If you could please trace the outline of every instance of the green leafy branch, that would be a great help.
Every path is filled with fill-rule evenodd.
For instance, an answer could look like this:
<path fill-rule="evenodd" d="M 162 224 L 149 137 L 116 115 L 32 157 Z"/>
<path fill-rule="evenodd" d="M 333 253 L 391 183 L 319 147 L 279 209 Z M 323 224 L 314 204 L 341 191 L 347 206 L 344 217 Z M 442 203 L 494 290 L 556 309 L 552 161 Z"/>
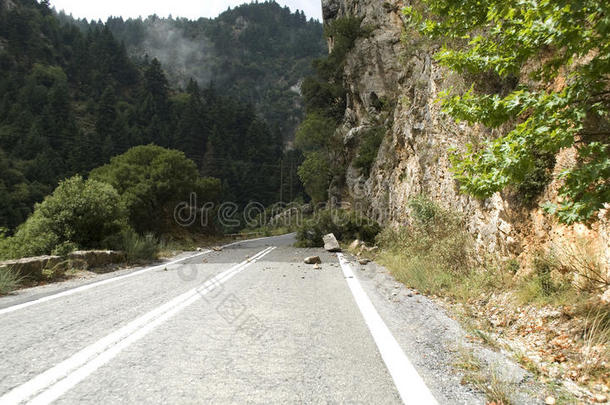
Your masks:
<path fill-rule="evenodd" d="M 608 117 L 610 102 L 610 5 L 605 1 L 587 0 L 576 2 L 565 0 L 423 0 L 422 7 L 406 7 L 403 11 L 411 26 L 427 37 L 440 41 L 442 46 L 435 56 L 438 63 L 462 74 L 493 74 L 500 78 L 521 77 L 521 84 L 504 95 L 476 92 L 474 86 L 465 92 L 447 91 L 439 95 L 443 110 L 455 119 L 494 128 L 509 125 L 512 129 L 499 138 L 487 141 L 481 150 L 469 145 L 463 154 L 454 151 L 452 158 L 453 171 L 463 191 L 484 199 L 508 186 L 521 184 L 536 168 L 536 160 L 542 154 L 556 154 L 563 149 L 574 147 L 577 153 L 576 164 L 558 176 L 564 182 L 559 191 L 559 204 L 545 203 L 544 209 L 566 223 L 589 220 L 610 198 L 609 140 Z M 529 73 L 529 79 L 525 79 L 524 72 Z"/>

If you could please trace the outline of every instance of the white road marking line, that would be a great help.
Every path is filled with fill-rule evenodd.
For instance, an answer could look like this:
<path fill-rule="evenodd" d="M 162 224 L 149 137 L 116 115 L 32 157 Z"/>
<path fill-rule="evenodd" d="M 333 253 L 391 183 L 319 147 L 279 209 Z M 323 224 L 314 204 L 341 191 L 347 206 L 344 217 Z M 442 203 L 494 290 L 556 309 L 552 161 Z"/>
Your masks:
<path fill-rule="evenodd" d="M 252 239 L 238 241 L 222 246 L 222 248 L 226 248 L 237 245 L 245 243 L 258 241 L 279 237 L 277 236 L 273 236 L 269 237 L 263 237 Z M 281 236 L 285 236 L 283 235 L 278 235 Z"/>
<path fill-rule="evenodd" d="M 346 281 L 373 337 L 389 372 L 393 379 L 402 400 L 404 404 L 425 405 L 438 403 L 421 377 L 411 363 L 372 303 L 353 272 L 350 264 L 343 254 L 337 253 Z"/>
<path fill-rule="evenodd" d="M 191 256 L 179 259 L 144 269 L 124 275 L 110 278 L 78 287 L 55 294 L 47 296 L 20 304 L 14 305 L 0 310 L 0 315 L 12 312 L 35 305 L 71 295 L 107 284 L 129 278 L 161 268 L 175 264 L 213 252 L 210 250 L 206 250 Z M 222 246 L 222 248 L 226 248 L 244 243 L 258 241 L 271 238 L 273 237 L 263 237 L 255 239 L 239 241 Z"/>
<path fill-rule="evenodd" d="M 79 292 L 86 291 L 100 286 L 118 281 L 152 271 L 158 269 L 169 266 L 191 259 L 210 253 L 212 250 L 207 250 L 191 256 L 183 258 L 140 270 L 127 274 L 103 280 L 71 289 L 55 294 L 47 296 L 34 300 L 8 307 L 0 310 L 0 315 L 16 311 L 34 305 L 46 302 L 75 294 Z"/>
<path fill-rule="evenodd" d="M 0 404 L 19 404 L 25 402 L 39 404 L 50 404 L 100 367 L 108 362 L 128 346 L 145 336 L 155 328 L 195 302 L 221 284 L 227 281 L 275 249 L 277 247 L 269 247 L 250 258 L 236 265 L 207 281 L 201 286 L 194 288 L 134 320 L 125 326 L 101 339 L 27 382 L 17 387 L 0 397 Z"/>

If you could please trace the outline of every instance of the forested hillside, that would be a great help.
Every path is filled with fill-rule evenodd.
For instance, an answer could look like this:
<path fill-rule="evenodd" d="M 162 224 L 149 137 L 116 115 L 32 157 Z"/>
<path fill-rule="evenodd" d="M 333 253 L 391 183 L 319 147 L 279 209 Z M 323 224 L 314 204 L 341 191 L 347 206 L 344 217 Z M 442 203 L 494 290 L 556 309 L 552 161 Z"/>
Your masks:
<path fill-rule="evenodd" d="M 291 140 L 302 117 L 302 107 L 298 88 L 302 79 L 312 73 L 311 61 L 327 53 L 321 22 L 307 19 L 302 10 L 294 13 L 274 2 L 263 3 L 245 4 L 225 12 L 215 19 L 202 18 L 196 21 L 179 18 L 162 18 L 151 16 L 145 19 L 133 19 L 111 18 L 104 24 L 96 22 L 75 21 L 84 30 L 108 27 L 118 40 L 124 42 L 130 55 L 139 59 L 147 55 L 159 59 L 166 70 L 171 83 L 185 88 L 191 77 L 204 86 L 213 81 L 224 94 L 243 102 L 252 104 L 271 127 L 277 127 L 286 139 Z M 67 16 L 60 17 L 69 21 Z"/>
<path fill-rule="evenodd" d="M 252 104 L 242 100 L 261 102 L 252 98 L 261 88 L 249 87 L 255 82 L 267 87 L 262 96 L 281 104 L 285 101 L 268 85 L 276 79 L 258 62 L 274 65 L 276 73 L 286 69 L 286 80 L 289 84 L 305 70 L 306 50 L 299 63 L 285 65 L 283 59 L 272 60 L 271 55 L 256 51 L 248 40 L 259 34 L 249 32 L 239 37 L 240 46 L 229 47 L 219 40 L 232 29 L 226 21 L 234 21 L 236 12 L 285 21 L 283 31 L 289 22 L 319 31 L 317 23 L 304 21 L 303 14 L 292 14 L 274 4 L 251 5 L 225 14 L 214 22 L 203 20 L 193 24 L 183 20 L 167 20 L 173 24 L 215 37 L 215 48 L 235 58 L 214 59 L 210 66 L 210 78 L 220 71 L 228 73 L 226 78 L 200 86 L 196 77 L 185 81 L 183 86 L 171 86 L 163 65 L 155 58 L 130 58 L 127 46 L 114 36 L 115 31 L 132 46 L 137 40 L 126 33 L 121 34 L 117 19 L 108 24 L 76 25 L 54 14 L 48 1 L 20 0 L 1 0 L 0 5 L 0 228 L 13 229 L 27 218 L 35 204 L 52 191 L 60 180 L 76 174 L 87 175 L 91 169 L 108 163 L 111 157 L 118 155 L 137 145 L 150 144 L 181 150 L 198 165 L 200 175 L 217 177 L 222 181 L 224 197 L 242 204 L 254 199 L 266 205 L 279 198 L 283 152 L 283 142 L 280 130 L 267 124 Z M 285 102 L 294 110 L 275 109 L 276 122 L 287 121 L 298 108 L 296 99 L 292 98 Z M 286 46 L 316 43 L 297 36 L 309 30 L 294 30 L 296 36 Z M 245 80 L 244 68 L 255 66 L 265 72 L 265 79 L 250 73 Z M 140 26 L 143 30 L 156 19 L 149 19 L 146 23 L 134 21 L 124 25 L 126 30 Z M 284 195 L 297 195 L 296 181 L 294 187 Z M 295 168 L 300 157 L 289 154 L 294 163 Z M 289 52 L 281 45 L 273 52 Z M 244 80 L 234 80 L 244 72 Z"/>

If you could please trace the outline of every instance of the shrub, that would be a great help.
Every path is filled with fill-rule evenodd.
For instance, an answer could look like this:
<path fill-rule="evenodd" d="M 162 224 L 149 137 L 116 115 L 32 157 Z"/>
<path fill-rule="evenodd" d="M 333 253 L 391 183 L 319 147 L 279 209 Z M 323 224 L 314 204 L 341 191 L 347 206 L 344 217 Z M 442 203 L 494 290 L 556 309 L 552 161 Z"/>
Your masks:
<path fill-rule="evenodd" d="M 552 253 L 556 257 L 558 272 L 564 275 L 570 275 L 573 277 L 572 284 L 579 292 L 586 292 L 596 294 L 604 293 L 610 286 L 610 277 L 603 264 L 602 254 L 595 246 L 591 244 L 585 239 L 577 238 L 575 242 L 561 245 L 557 244 L 552 247 Z"/>
<path fill-rule="evenodd" d="M 306 158 L 302 165 L 298 169 L 298 173 L 299 177 L 302 182 L 306 192 L 311 197 L 314 202 L 321 202 L 326 200 L 331 177 L 331 165 L 329 164 L 327 156 L 322 152 L 313 152 L 306 154 Z"/>
<path fill-rule="evenodd" d="M 143 236 L 138 234 L 132 229 L 125 229 L 119 236 L 107 241 L 108 245 L 107 246 L 115 250 L 119 250 L 124 252 L 129 263 L 132 263 L 156 259 L 159 251 L 159 240 L 149 233 Z"/>
<path fill-rule="evenodd" d="M 12 258 L 17 258 L 49 254 L 60 242 L 58 235 L 50 231 L 50 221 L 42 216 L 40 212 L 35 211 L 24 224 L 19 227 L 15 235 L 4 242 L 3 254 L 5 259 Z"/>
<path fill-rule="evenodd" d="M 566 245 L 555 245 L 548 251 L 539 251 L 535 253 L 532 262 L 532 273 L 522 281 L 519 290 L 519 297 L 524 303 L 557 304 L 567 304 L 581 301 L 583 297 L 602 293 L 610 286 L 610 281 L 604 271 L 600 258 L 593 249 L 581 240 L 574 244 Z"/>
<path fill-rule="evenodd" d="M 110 185 L 92 180 L 85 181 L 81 176 L 75 176 L 60 183 L 54 192 L 41 203 L 37 205 L 34 212 L 25 223 L 19 227 L 14 237 L 5 239 L 0 250 L 4 256 L 10 258 L 41 255 L 48 254 L 61 245 L 66 244 L 62 249 L 66 248 L 70 244 L 72 248 L 78 247 L 89 248 L 99 247 L 104 239 L 121 231 L 127 221 L 126 212 L 121 203 L 119 195 Z"/>
<path fill-rule="evenodd" d="M 443 213 L 438 205 L 428 198 L 422 195 L 420 195 L 411 199 L 408 204 L 412 220 L 421 225 L 427 225 L 432 223 L 436 218 L 437 222 L 443 222 L 438 220 L 438 219 Z"/>
<path fill-rule="evenodd" d="M 323 246 L 323 236 L 332 232 L 338 240 L 345 241 L 356 239 L 360 239 L 366 242 L 374 242 L 375 238 L 381 229 L 378 223 L 355 212 L 349 212 L 342 210 L 329 209 L 316 212 L 313 218 L 305 221 L 303 225 L 297 230 L 297 246 L 302 247 L 319 247 Z"/>
<path fill-rule="evenodd" d="M 534 161 L 533 168 L 524 175 L 523 180 L 518 183 L 516 187 L 517 194 L 523 203 L 529 206 L 533 205 L 537 197 L 543 192 L 545 188 L 552 180 L 552 170 L 555 165 L 555 156 L 551 154 L 544 154 L 536 153 Z"/>
<path fill-rule="evenodd" d="M 0 260 L 11 257 L 11 250 L 12 250 L 9 244 L 10 240 L 5 234 L 9 231 L 5 228 L 0 227 Z"/>
<path fill-rule="evenodd" d="M 365 132 L 359 148 L 357 157 L 354 161 L 354 166 L 362 171 L 363 174 L 368 177 L 370 174 L 371 169 L 376 159 L 385 134 L 385 129 L 382 127 L 375 127 Z"/>
<path fill-rule="evenodd" d="M 75 243 L 67 241 L 60 244 L 53 249 L 52 254 L 54 255 L 63 257 L 67 256 L 71 253 L 79 249 L 77 245 Z"/>
<path fill-rule="evenodd" d="M 125 223 L 126 213 L 120 202 L 118 193 L 109 185 L 93 180 L 85 180 L 78 175 L 60 183 L 52 195 L 46 198 L 41 204 L 36 207 L 36 211 L 40 217 L 40 225 L 47 227 L 46 231 L 56 235 L 59 242 L 71 242 L 78 246 L 87 248 L 96 247 L 109 235 L 119 232 Z M 27 221 L 24 228 L 28 227 Z"/>
<path fill-rule="evenodd" d="M 325 37 L 332 38 L 334 45 L 332 51 L 328 58 L 317 61 L 317 69 L 322 76 L 330 78 L 338 78 L 343 67 L 348 53 L 352 50 L 358 38 L 366 37 L 372 31 L 371 27 L 363 27 L 362 24 L 363 19 L 355 17 L 342 17 L 334 20 L 325 27 Z"/>
<path fill-rule="evenodd" d="M 297 130 L 295 137 L 295 145 L 301 150 L 305 152 L 310 152 L 322 149 L 328 147 L 329 141 L 333 136 L 336 128 L 336 124 L 334 120 L 320 113 L 312 113 L 308 114 Z"/>

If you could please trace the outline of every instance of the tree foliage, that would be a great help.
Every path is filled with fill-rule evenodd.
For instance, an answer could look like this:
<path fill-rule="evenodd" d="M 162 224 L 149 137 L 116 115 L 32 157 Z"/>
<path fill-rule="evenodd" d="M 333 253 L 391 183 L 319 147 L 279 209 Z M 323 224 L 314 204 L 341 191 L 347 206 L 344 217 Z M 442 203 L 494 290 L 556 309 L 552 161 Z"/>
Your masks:
<path fill-rule="evenodd" d="M 512 128 L 504 135 L 488 141 L 483 149 L 470 148 L 464 156 L 455 155 L 453 159 L 454 171 L 463 191 L 485 198 L 510 185 L 520 185 L 536 168 L 536 161 L 541 154 L 555 154 L 564 149 L 574 147 L 577 153 L 577 164 L 559 174 L 564 183 L 559 191 L 560 202 L 556 205 L 548 203 L 544 206 L 548 212 L 557 214 L 560 220 L 567 223 L 589 220 L 605 202 L 610 201 L 610 156 L 608 114 L 610 103 L 608 87 L 610 75 L 610 4 L 597 0 L 570 1 L 566 0 L 519 1 L 489 0 L 424 0 L 422 10 L 407 6 L 405 12 L 424 35 L 443 41 L 444 45 L 436 55 L 437 62 L 460 73 L 494 75 L 501 80 L 513 77 L 520 78 L 518 85 L 505 92 L 484 93 L 473 88 L 461 93 L 447 92 L 441 96 L 444 110 L 454 118 L 495 128 L 508 124 Z"/>
<path fill-rule="evenodd" d="M 183 152 L 175 150 L 170 150 L 157 146 L 150 145 L 134 147 L 123 154 L 112 158 L 110 164 L 94 169 L 90 175 L 91 179 L 109 184 L 119 193 L 122 202 L 128 211 L 130 223 L 138 233 L 147 233 L 151 232 L 159 234 L 170 229 L 173 219 L 174 208 L 178 202 L 188 201 L 191 193 L 196 193 L 201 203 L 218 201 L 220 193 L 220 181 L 216 179 L 204 178 L 200 177 L 194 162 L 186 158 Z"/>
<path fill-rule="evenodd" d="M 34 212 L 25 223 L 19 227 L 14 237 L 4 240 L 0 249 L 4 255 L 11 257 L 32 256 L 50 254 L 57 246 L 70 243 L 77 247 L 88 248 L 99 248 L 105 239 L 119 233 L 127 224 L 127 213 L 116 190 L 107 184 L 93 180 L 85 180 L 79 176 L 75 176 L 60 183 L 56 190 L 41 203 L 37 204 Z"/>
<path fill-rule="evenodd" d="M 314 202 L 321 202 L 326 201 L 328 194 L 328 188 L 331 178 L 328 157 L 321 152 L 312 152 L 307 154 L 305 160 L 299 168 L 298 173 L 308 195 L 312 198 Z"/>

